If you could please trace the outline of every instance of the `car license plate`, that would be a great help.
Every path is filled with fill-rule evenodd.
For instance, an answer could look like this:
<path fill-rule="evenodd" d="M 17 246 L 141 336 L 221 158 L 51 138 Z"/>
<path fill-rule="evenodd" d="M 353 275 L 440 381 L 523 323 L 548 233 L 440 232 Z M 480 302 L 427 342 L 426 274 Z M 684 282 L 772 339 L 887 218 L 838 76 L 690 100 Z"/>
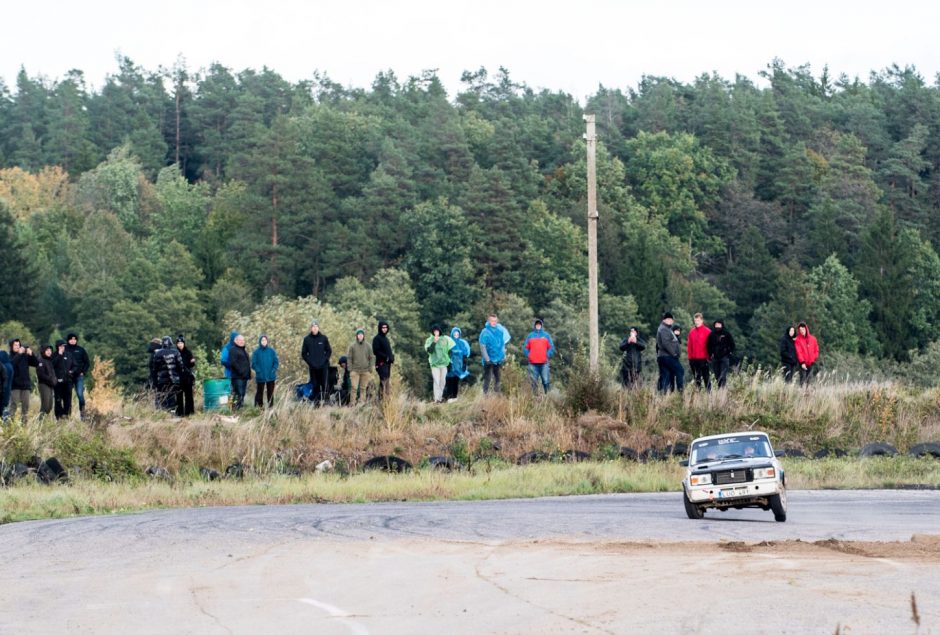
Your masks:
<path fill-rule="evenodd" d="M 727 489 L 719 490 L 719 498 L 727 498 L 734 497 L 743 496 L 747 495 L 747 487 L 739 487 L 737 488 L 731 488 Z"/>

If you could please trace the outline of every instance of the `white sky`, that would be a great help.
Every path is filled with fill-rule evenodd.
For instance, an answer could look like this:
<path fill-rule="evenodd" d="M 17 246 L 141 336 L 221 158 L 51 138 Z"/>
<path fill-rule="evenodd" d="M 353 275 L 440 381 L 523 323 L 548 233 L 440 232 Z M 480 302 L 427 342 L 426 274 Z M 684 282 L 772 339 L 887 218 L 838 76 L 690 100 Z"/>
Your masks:
<path fill-rule="evenodd" d="M 869 71 L 913 63 L 930 84 L 940 69 L 940 48 L 936 44 L 940 3 L 905 0 L 837 2 L 823 0 L 729 1 L 580 0 L 559 1 L 469 0 L 306 2 L 298 0 L 166 0 L 144 3 L 127 0 L 51 0 L 7 3 L 0 10 L 0 76 L 12 90 L 19 67 L 54 80 L 73 67 L 84 71 L 90 87 L 99 88 L 107 74 L 116 72 L 115 54 L 120 52 L 148 70 L 171 66 L 181 54 L 192 71 L 217 61 L 235 70 L 267 66 L 291 81 L 307 79 L 319 69 L 341 84 L 368 88 L 379 70 L 393 69 L 400 79 L 435 67 L 453 97 L 463 70 L 508 68 L 513 79 L 533 87 L 565 91 L 582 100 L 600 85 L 623 88 L 635 86 L 643 74 L 664 75 L 688 82 L 700 73 L 714 71 L 731 80 L 737 72 L 753 78 L 776 56 L 792 67 L 809 62 L 816 76 L 827 63 L 834 78 L 843 72 L 867 80 Z"/>

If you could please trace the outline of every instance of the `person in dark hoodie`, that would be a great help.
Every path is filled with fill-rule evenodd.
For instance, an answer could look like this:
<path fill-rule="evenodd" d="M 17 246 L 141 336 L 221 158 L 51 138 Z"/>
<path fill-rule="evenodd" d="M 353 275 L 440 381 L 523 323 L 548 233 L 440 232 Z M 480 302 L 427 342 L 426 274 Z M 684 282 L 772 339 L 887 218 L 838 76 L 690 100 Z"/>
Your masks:
<path fill-rule="evenodd" d="M 0 382 L 0 414 L 5 420 L 9 415 L 8 409 L 10 404 L 12 393 L 13 369 L 12 362 L 7 352 L 0 347 L 0 376 L 2 376 L 2 382 Z"/>
<path fill-rule="evenodd" d="M 378 397 L 380 401 L 390 393 L 390 384 L 391 364 L 395 362 L 395 357 L 388 336 L 390 328 L 388 322 L 380 320 L 377 326 L 377 335 L 373 338 L 372 343 L 373 352 L 375 356 L 375 366 L 380 382 Z"/>
<path fill-rule="evenodd" d="M 156 390 L 156 383 L 155 360 L 154 354 L 161 349 L 161 341 L 159 337 L 153 337 L 147 347 L 148 363 L 148 383 L 147 388 L 150 392 Z"/>
<path fill-rule="evenodd" d="M 636 327 L 631 327 L 628 336 L 621 341 L 619 348 L 623 352 L 620 369 L 620 382 L 623 387 L 630 388 L 634 387 L 640 382 L 642 367 L 642 353 L 646 345 L 645 340 L 640 336 Z"/>
<path fill-rule="evenodd" d="M 713 328 L 707 339 L 706 345 L 709 357 L 712 362 L 713 370 L 719 388 L 724 387 L 731 367 L 736 345 L 731 334 L 725 328 L 722 320 L 715 320 L 713 324 Z"/>
<path fill-rule="evenodd" d="M 679 360 L 681 350 L 679 342 L 672 328 L 674 319 L 672 313 L 666 312 L 657 331 L 656 338 L 657 360 L 660 373 L 658 383 L 658 391 L 664 394 L 675 388 L 681 392 L 684 387 L 684 370 Z"/>
<path fill-rule="evenodd" d="M 72 359 L 72 380 L 79 407 L 80 417 L 83 417 L 85 408 L 84 387 L 85 374 L 90 370 L 90 359 L 85 349 L 78 344 L 78 335 L 75 333 L 69 333 L 66 338 L 67 344 L 67 348 Z"/>
<path fill-rule="evenodd" d="M 30 348 L 22 346 L 20 339 L 12 339 L 10 344 L 11 363 L 13 367 L 13 378 L 11 396 L 11 407 L 10 416 L 15 417 L 18 404 L 22 412 L 22 420 L 25 425 L 27 420 L 32 386 L 32 382 L 29 370 L 30 366 L 36 366 L 37 360 Z"/>
<path fill-rule="evenodd" d="M 310 326 L 310 331 L 304 338 L 301 353 L 301 357 L 308 367 L 313 400 L 320 405 L 329 395 L 329 368 L 332 351 L 328 337 L 320 331 L 318 321 L 314 320 Z"/>
<path fill-rule="evenodd" d="M 178 410 L 181 397 L 181 386 L 183 367 L 183 361 L 179 351 L 174 344 L 171 336 L 163 336 L 161 340 L 161 348 L 154 353 L 154 363 L 156 378 L 156 385 L 155 407 L 162 410 Z"/>
<path fill-rule="evenodd" d="M 194 355 L 186 345 L 185 339 L 183 335 L 179 334 L 176 340 L 176 346 L 182 361 L 180 376 L 180 397 L 177 401 L 177 407 L 176 412 L 177 416 L 185 417 L 194 414 L 195 410 L 193 393 L 195 381 L 195 369 L 196 361 Z"/>
<path fill-rule="evenodd" d="M 795 326 L 789 326 L 779 342 L 779 348 L 780 360 L 785 383 L 791 383 L 794 371 L 799 364 L 795 344 L 795 340 L 797 335 Z"/>
<path fill-rule="evenodd" d="M 41 346 L 40 351 L 40 355 L 37 361 L 36 368 L 40 401 L 40 411 L 41 415 L 49 415 L 53 410 L 55 402 L 55 392 L 57 381 L 55 370 L 53 366 L 53 349 L 51 345 L 46 344 Z"/>
<path fill-rule="evenodd" d="M 275 349 L 271 347 L 267 335 L 261 335 L 258 340 L 258 346 L 251 356 L 251 367 L 255 374 L 256 390 L 254 401 L 255 406 L 259 408 L 263 407 L 264 399 L 264 392 L 267 391 L 267 401 L 268 407 L 272 407 L 277 371 L 279 367 L 279 360 Z"/>
<path fill-rule="evenodd" d="M 237 331 L 231 331 L 228 343 L 221 349 L 220 356 L 220 363 L 224 369 L 223 377 L 227 379 L 231 379 L 231 373 L 229 363 L 229 357 L 231 349 L 234 345 L 234 341 L 239 334 Z"/>
<path fill-rule="evenodd" d="M 243 405 L 248 383 L 252 375 L 250 358 L 245 346 L 245 339 L 243 335 L 239 334 L 235 339 L 229 353 L 229 365 L 231 373 L 231 378 L 233 401 L 233 411 L 239 410 Z"/>
<path fill-rule="evenodd" d="M 72 360 L 66 346 L 66 342 L 62 340 L 56 340 L 55 351 L 52 362 L 56 378 L 56 384 L 54 396 L 54 414 L 57 419 L 69 417 L 71 412 L 71 399 L 72 389 L 71 380 Z"/>

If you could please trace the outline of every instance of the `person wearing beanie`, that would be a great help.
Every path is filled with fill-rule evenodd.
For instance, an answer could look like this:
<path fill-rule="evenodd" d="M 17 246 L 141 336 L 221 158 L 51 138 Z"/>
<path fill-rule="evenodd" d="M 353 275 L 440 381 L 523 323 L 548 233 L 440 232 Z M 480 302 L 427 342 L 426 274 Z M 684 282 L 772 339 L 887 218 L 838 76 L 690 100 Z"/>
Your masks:
<path fill-rule="evenodd" d="M 426 340 L 424 346 L 427 353 L 432 376 L 433 394 L 434 403 L 442 403 L 447 369 L 450 363 L 450 352 L 456 345 L 452 338 L 442 334 L 441 327 L 434 324 L 431 328 L 431 334 Z"/>
<path fill-rule="evenodd" d="M 732 365 L 733 356 L 735 352 L 735 342 L 730 332 L 726 329 L 722 320 L 715 320 L 713 324 L 712 331 L 707 340 L 707 347 L 709 358 L 712 362 L 713 370 L 719 388 L 725 387 L 728 374 Z"/>
<path fill-rule="evenodd" d="M 550 378 L 549 361 L 556 351 L 551 336 L 543 328 L 543 323 L 542 319 L 535 319 L 533 329 L 526 337 L 523 347 L 526 351 L 528 364 L 528 370 L 533 392 L 533 394 L 538 394 L 538 388 L 540 382 L 545 394 L 549 393 L 550 385 Z"/>
<path fill-rule="evenodd" d="M 56 378 L 56 385 L 54 395 L 54 412 L 56 419 L 69 417 L 71 410 L 71 397 L 72 391 L 71 378 L 72 360 L 64 340 L 57 340 L 55 344 L 55 352 L 52 359 L 53 366 Z"/>
<path fill-rule="evenodd" d="M 390 325 L 387 321 L 379 320 L 377 326 L 377 332 L 372 341 L 372 348 L 375 358 L 375 368 L 379 377 L 380 383 L 378 397 L 380 401 L 390 393 L 390 382 L 391 366 L 394 362 L 395 358 L 389 338 Z"/>
<path fill-rule="evenodd" d="M 53 347 L 47 344 L 43 344 L 40 349 L 40 355 L 36 364 L 39 394 L 40 396 L 40 411 L 41 415 L 49 415 L 53 410 L 55 402 L 55 392 L 57 381 L 55 370 L 53 366 Z"/>
<path fill-rule="evenodd" d="M 350 344 L 346 355 L 351 384 L 350 391 L 350 402 L 355 394 L 355 405 L 365 400 L 368 392 L 367 388 L 370 384 L 371 374 L 375 366 L 376 358 L 371 345 L 365 342 L 365 330 L 359 327 L 355 332 L 355 340 Z"/>
<path fill-rule="evenodd" d="M 182 361 L 180 372 L 180 394 L 177 400 L 177 407 L 176 412 L 177 416 L 185 417 L 194 414 L 195 410 L 193 393 L 195 381 L 195 369 L 196 361 L 194 355 L 186 345 L 184 336 L 181 333 L 176 340 L 176 346 Z"/>
<path fill-rule="evenodd" d="M 84 415 L 85 404 L 84 391 L 84 386 L 85 374 L 90 370 L 90 359 L 85 349 L 78 344 L 78 335 L 74 332 L 68 334 L 66 338 L 67 346 L 73 365 L 71 372 L 73 384 L 79 407 L 80 417 Z"/>
<path fill-rule="evenodd" d="M 320 331 L 318 320 L 312 320 L 310 327 L 310 331 L 304 338 L 301 353 L 302 359 L 309 368 L 309 380 L 312 391 L 312 398 L 317 405 L 322 405 L 324 399 L 328 396 L 330 360 L 332 353 L 332 349 L 328 337 Z"/>
<path fill-rule="evenodd" d="M 680 352 L 680 344 L 672 328 L 674 321 L 672 313 L 666 312 L 657 331 L 656 340 L 657 361 L 659 369 L 658 391 L 664 394 L 675 389 L 682 391 L 684 387 L 684 370 L 679 360 Z"/>
<path fill-rule="evenodd" d="M 687 356 L 690 369 L 693 375 L 695 386 L 710 391 L 711 384 L 708 360 L 707 340 L 712 330 L 704 324 L 703 314 L 697 312 L 693 317 L 694 327 L 690 330 L 687 340 Z"/>

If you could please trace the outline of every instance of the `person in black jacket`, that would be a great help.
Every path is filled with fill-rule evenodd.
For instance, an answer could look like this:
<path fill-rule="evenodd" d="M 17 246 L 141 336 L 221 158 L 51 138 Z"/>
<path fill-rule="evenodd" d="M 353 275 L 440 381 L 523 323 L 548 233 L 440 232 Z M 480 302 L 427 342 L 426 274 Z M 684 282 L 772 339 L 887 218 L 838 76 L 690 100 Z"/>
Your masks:
<path fill-rule="evenodd" d="M 722 320 L 716 320 L 713 324 L 713 330 L 709 335 L 706 344 L 708 354 L 713 366 L 713 372 L 717 380 L 719 388 L 724 387 L 730 370 L 735 350 L 735 344 L 733 336 L 725 329 Z"/>
<path fill-rule="evenodd" d="M 13 367 L 13 374 L 10 409 L 10 416 L 15 418 L 17 406 L 21 407 L 23 424 L 27 422 L 32 383 L 29 368 L 36 365 L 37 361 L 30 348 L 22 346 L 20 339 L 12 339 L 9 343 L 10 347 L 11 363 Z"/>
<path fill-rule="evenodd" d="M 40 347 L 40 356 L 37 361 L 36 367 L 37 371 L 38 386 L 40 398 L 40 411 L 41 415 L 47 415 L 52 412 L 55 401 L 55 391 L 57 383 L 57 379 L 53 363 L 53 351 L 52 346 L 46 344 Z"/>
<path fill-rule="evenodd" d="M 631 327 L 628 336 L 622 340 L 619 347 L 623 354 L 620 370 L 620 382 L 623 387 L 634 387 L 639 383 L 642 369 L 642 353 L 646 345 L 645 340 L 641 338 L 636 327 Z"/>
<path fill-rule="evenodd" d="M 233 411 L 239 410 L 243 404 L 247 388 L 248 381 L 251 379 L 251 364 L 250 357 L 245 347 L 245 339 L 243 335 L 239 334 L 235 339 L 229 353 L 229 367 L 231 374 L 231 378 L 233 402 Z"/>
<path fill-rule="evenodd" d="M 377 327 L 377 335 L 373 338 L 372 343 L 373 353 L 375 357 L 375 366 L 380 382 L 378 397 L 380 400 L 387 396 L 390 390 L 390 384 L 391 364 L 395 362 L 395 357 L 388 336 L 390 328 L 388 322 L 380 320 Z"/>
<path fill-rule="evenodd" d="M 148 366 L 148 390 L 152 391 L 156 391 L 156 380 L 155 359 L 154 354 L 161 349 L 161 339 L 158 337 L 154 337 L 147 346 Z"/>
<path fill-rule="evenodd" d="M 180 397 L 177 403 L 177 407 L 176 412 L 177 416 L 188 416 L 195 413 L 193 392 L 195 380 L 195 367 L 196 361 L 193 354 L 186 345 L 184 336 L 181 334 L 177 336 L 176 345 L 181 357 L 182 362 L 180 388 Z"/>
<path fill-rule="evenodd" d="M 79 406 L 80 416 L 83 416 L 85 407 L 84 388 L 84 382 L 85 374 L 90 370 L 90 361 L 87 353 L 84 348 L 78 345 L 78 337 L 76 333 L 69 333 L 66 338 L 67 342 L 67 348 L 72 360 L 73 367 L 71 373 L 74 387 Z"/>
<path fill-rule="evenodd" d="M 329 393 L 329 363 L 332 351 L 328 337 L 319 331 L 319 323 L 315 320 L 311 322 L 310 333 L 306 335 L 303 341 L 301 355 L 309 370 L 309 377 L 312 391 L 311 396 L 315 402 L 322 403 Z"/>
<path fill-rule="evenodd" d="M 71 396 L 72 392 L 71 373 L 73 366 L 72 359 L 63 340 L 57 340 L 55 346 L 56 352 L 53 356 L 53 366 L 56 378 L 56 385 L 54 395 L 54 414 L 57 419 L 69 417 L 71 412 Z"/>
<path fill-rule="evenodd" d="M 797 335 L 796 328 L 792 325 L 787 328 L 785 333 L 781 338 L 779 342 L 779 352 L 784 379 L 786 383 L 791 383 L 794 371 L 800 366 L 797 356 L 795 342 Z"/>
<path fill-rule="evenodd" d="M 155 401 L 156 408 L 163 410 L 176 410 L 181 397 L 180 392 L 183 363 L 181 355 L 174 345 L 171 337 L 165 335 L 161 340 L 161 348 L 153 354 L 156 392 Z"/>

